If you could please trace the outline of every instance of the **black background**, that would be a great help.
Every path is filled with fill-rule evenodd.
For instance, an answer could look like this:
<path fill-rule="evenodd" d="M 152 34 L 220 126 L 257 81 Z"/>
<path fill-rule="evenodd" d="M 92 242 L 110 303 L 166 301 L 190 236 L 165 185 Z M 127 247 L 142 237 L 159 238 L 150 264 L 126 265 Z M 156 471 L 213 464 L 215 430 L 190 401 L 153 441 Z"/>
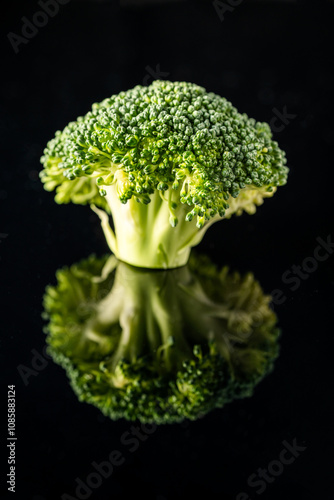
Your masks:
<path fill-rule="evenodd" d="M 16 384 L 17 436 L 17 494 L 6 493 L 6 421 L 1 428 L 1 456 L 4 460 L 0 479 L 4 498 L 40 500 L 59 499 L 64 492 L 75 496 L 75 477 L 85 480 L 93 470 L 91 463 L 106 460 L 111 450 L 119 449 L 127 459 L 89 498 L 102 500 L 140 498 L 159 500 L 199 497 L 230 500 L 245 490 L 251 499 L 332 499 L 333 413 L 332 349 L 333 273 L 334 255 L 330 255 L 292 291 L 281 275 L 313 254 L 319 236 L 325 240 L 333 233 L 332 148 L 334 133 L 331 106 L 333 89 L 332 62 L 332 33 L 333 5 L 320 2 L 242 2 L 221 21 L 211 2 L 174 2 L 138 8 L 106 2 L 78 2 L 71 0 L 15 54 L 6 33 L 21 34 L 23 15 L 30 19 L 40 8 L 36 2 L 3 6 L 7 11 L 2 20 L 1 135 L 1 219 L 0 230 L 2 391 L 3 414 L 6 419 L 7 384 Z M 62 369 L 50 361 L 25 385 L 16 368 L 21 364 L 31 368 L 32 350 L 43 353 L 44 341 L 41 300 L 46 284 L 55 282 L 55 270 L 94 253 L 101 255 L 108 250 L 98 222 L 88 207 L 55 205 L 53 195 L 44 191 L 38 177 L 40 157 L 47 141 L 69 121 L 87 112 L 92 103 L 137 84 L 150 83 L 158 64 L 167 79 L 192 81 L 228 98 L 241 111 L 268 123 L 285 106 L 293 118 L 274 137 L 287 153 L 290 176 L 287 184 L 252 217 L 246 215 L 213 225 L 199 248 L 217 263 L 243 272 L 251 269 L 267 294 L 278 288 L 286 300 L 275 307 L 282 331 L 281 352 L 273 373 L 258 386 L 252 398 L 236 402 L 193 423 L 158 427 L 132 454 L 120 441 L 122 434 L 131 429 L 131 422 L 106 420 L 97 409 L 77 401 Z M 261 495 L 247 485 L 248 476 L 279 457 L 283 440 L 294 441 L 306 448 Z"/>

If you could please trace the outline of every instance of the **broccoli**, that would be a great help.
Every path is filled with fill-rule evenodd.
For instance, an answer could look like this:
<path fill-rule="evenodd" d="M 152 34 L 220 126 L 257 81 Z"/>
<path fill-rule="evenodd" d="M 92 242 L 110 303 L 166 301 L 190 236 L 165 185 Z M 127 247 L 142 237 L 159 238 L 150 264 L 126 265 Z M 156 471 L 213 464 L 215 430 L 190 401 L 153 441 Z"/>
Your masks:
<path fill-rule="evenodd" d="M 46 327 L 48 350 L 54 361 L 66 369 L 72 388 L 80 400 L 94 405 L 112 419 L 122 418 L 144 422 L 170 423 L 199 418 L 215 408 L 220 408 L 234 399 L 251 396 L 256 385 L 272 368 L 279 351 L 278 344 L 279 331 L 276 316 L 269 306 L 270 296 L 264 295 L 259 284 L 251 273 L 241 276 L 236 272 L 229 272 L 227 267 L 219 269 L 206 257 L 191 255 L 188 265 L 172 270 L 150 270 L 133 267 L 119 261 L 114 256 L 92 257 L 57 271 L 57 285 L 47 287 L 44 299 L 44 317 L 48 322 Z"/>
<path fill-rule="evenodd" d="M 216 221 L 246 212 L 252 215 L 267 196 L 272 196 L 278 187 L 286 183 L 288 171 L 285 154 L 274 141 L 268 124 L 258 122 L 237 110 L 229 101 L 192 83 L 163 81 L 156 80 L 149 87 L 137 86 L 93 105 L 92 111 L 70 123 L 49 142 L 41 159 L 44 168 L 41 172 L 41 179 L 47 191 L 56 190 L 55 201 L 61 203 L 88 204 L 99 215 L 109 248 L 121 260 L 135 266 L 149 268 L 175 268 L 187 263 L 191 248 L 200 242 L 208 228 Z M 110 228 L 109 219 L 111 213 L 114 229 Z"/>

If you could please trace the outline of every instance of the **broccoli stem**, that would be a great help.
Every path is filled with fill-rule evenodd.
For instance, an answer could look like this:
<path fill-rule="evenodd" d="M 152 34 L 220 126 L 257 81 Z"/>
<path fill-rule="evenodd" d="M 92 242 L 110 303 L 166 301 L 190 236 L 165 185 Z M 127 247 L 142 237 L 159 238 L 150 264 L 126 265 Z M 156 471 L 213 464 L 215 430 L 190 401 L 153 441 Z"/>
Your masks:
<path fill-rule="evenodd" d="M 115 235 L 106 219 L 106 214 L 92 206 L 93 210 L 100 216 L 102 225 L 109 247 L 120 260 L 137 267 L 166 269 L 184 266 L 188 260 L 191 247 L 199 243 L 210 225 L 211 220 L 200 230 L 196 225 L 196 220 L 189 221 L 185 220 L 189 207 L 179 203 L 176 208 L 171 208 L 171 198 L 173 194 L 171 188 L 162 195 L 159 190 L 150 196 L 150 203 L 146 204 L 136 201 L 133 197 L 124 204 L 120 203 L 116 185 L 105 186 L 106 200 L 111 210 L 115 231 Z M 178 222 L 174 228 L 171 224 L 170 219 L 177 218 Z M 180 195 L 175 190 L 175 199 Z"/>
<path fill-rule="evenodd" d="M 106 212 L 102 210 L 97 208 L 94 204 L 90 204 L 91 208 L 99 217 L 101 222 L 101 226 L 103 230 L 107 243 L 112 252 L 116 255 L 117 255 L 117 249 L 116 238 L 114 233 L 110 226 L 108 216 Z"/>
<path fill-rule="evenodd" d="M 119 264 L 116 271 L 114 284 L 111 291 L 99 304 L 96 312 L 95 323 L 99 328 L 103 327 L 105 329 L 107 325 L 119 324 L 121 333 L 117 344 L 118 346 L 112 357 L 111 363 L 113 370 L 121 360 L 125 359 L 130 362 L 135 362 L 142 354 L 146 344 L 146 322 L 145 318 L 147 313 L 145 303 L 145 294 L 143 289 L 146 281 L 141 274 L 137 276 L 129 269 L 127 265 Z"/>
<path fill-rule="evenodd" d="M 162 373 L 181 368 L 183 361 L 192 357 L 192 348 L 184 334 L 184 320 L 179 293 L 174 293 L 180 280 L 184 282 L 189 282 L 189 270 L 186 266 L 168 272 L 149 270 L 143 271 L 130 266 L 124 263 L 119 263 L 116 271 L 114 283 L 111 291 L 98 305 L 94 318 L 87 327 L 87 336 L 92 339 L 100 333 L 114 335 L 116 348 L 108 364 L 113 375 L 113 383 L 120 386 L 124 383 L 122 372 L 117 372 L 117 367 L 122 360 L 134 363 L 147 353 L 153 356 L 156 369 Z M 114 325 L 119 325 L 119 329 L 114 329 Z"/>
<path fill-rule="evenodd" d="M 136 362 L 145 352 L 156 352 L 161 345 L 160 325 L 153 310 L 154 297 L 161 282 L 161 273 L 152 271 L 143 272 L 131 267 L 124 263 L 119 263 L 116 271 L 114 283 L 111 291 L 98 305 L 95 316 L 89 327 L 90 333 L 103 332 L 113 334 L 113 325 L 120 325 L 116 332 L 118 338 L 116 342 L 117 347 L 110 361 L 111 370 L 115 370 L 120 361 L 125 360 L 132 363 Z"/>
<path fill-rule="evenodd" d="M 228 207 L 223 217 L 217 214 L 206 221 L 202 227 L 197 226 L 197 219 L 185 220 L 190 206 L 179 203 L 181 187 L 175 190 L 170 186 L 164 193 L 157 191 L 150 195 L 150 203 L 138 202 L 134 196 L 125 203 L 121 203 L 116 182 L 109 186 L 105 186 L 106 201 L 110 208 L 114 224 L 115 232 L 111 229 L 108 214 L 94 205 L 90 206 L 100 218 L 102 227 L 108 244 L 113 253 L 121 260 L 137 267 L 166 269 L 184 266 L 187 262 L 192 247 L 200 243 L 209 227 L 216 222 L 222 219 L 231 217 L 234 213 L 239 215 L 244 211 L 253 214 L 256 210 L 256 206 L 262 204 L 264 198 L 272 196 L 276 189 L 266 186 L 256 189 L 252 186 L 242 189 L 237 199 L 230 196 L 228 200 Z M 173 202 L 173 198 L 178 201 L 178 203 Z"/>
<path fill-rule="evenodd" d="M 157 351 L 157 359 L 160 364 L 163 371 L 170 371 L 180 369 L 184 361 L 192 357 L 192 349 L 184 334 L 184 320 L 182 307 L 182 303 L 176 291 L 177 284 L 182 275 L 186 274 L 190 271 L 185 267 L 179 270 L 170 271 L 166 278 L 164 286 L 152 293 L 151 300 L 153 312 L 161 334 L 161 345 Z"/>
<path fill-rule="evenodd" d="M 126 303 L 120 315 L 119 321 L 122 331 L 118 346 L 112 357 L 112 369 L 115 370 L 120 361 L 124 360 L 133 363 L 143 355 L 146 338 L 145 323 L 144 319 L 145 313 L 144 309 L 140 307 L 140 304 L 128 304 Z"/>

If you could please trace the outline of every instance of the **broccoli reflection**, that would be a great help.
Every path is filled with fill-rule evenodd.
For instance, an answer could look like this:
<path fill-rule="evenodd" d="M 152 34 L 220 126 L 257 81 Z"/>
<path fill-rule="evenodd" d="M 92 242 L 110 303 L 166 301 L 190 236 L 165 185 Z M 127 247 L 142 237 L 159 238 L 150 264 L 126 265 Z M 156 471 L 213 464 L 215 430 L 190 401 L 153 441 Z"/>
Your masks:
<path fill-rule="evenodd" d="M 192 256 L 186 267 L 165 271 L 139 269 L 120 262 L 113 256 L 98 258 L 92 256 L 74 265 L 57 271 L 57 285 L 47 287 L 44 299 L 44 317 L 49 320 L 46 329 L 49 351 L 55 362 L 65 368 L 72 387 L 80 400 L 94 405 L 112 419 L 124 418 L 144 422 L 168 423 L 197 418 L 217 407 L 221 407 L 236 398 L 251 396 L 255 386 L 272 368 L 278 353 L 278 337 L 277 318 L 269 306 L 270 296 L 266 296 L 250 272 L 242 277 L 237 273 L 230 273 L 227 267 L 219 269 L 206 257 Z"/>

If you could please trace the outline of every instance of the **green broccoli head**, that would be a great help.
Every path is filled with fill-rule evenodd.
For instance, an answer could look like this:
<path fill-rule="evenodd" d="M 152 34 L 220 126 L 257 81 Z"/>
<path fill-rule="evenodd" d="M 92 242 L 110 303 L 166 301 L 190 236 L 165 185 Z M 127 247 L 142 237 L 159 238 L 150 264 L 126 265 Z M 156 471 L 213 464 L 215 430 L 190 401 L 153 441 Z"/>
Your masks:
<path fill-rule="evenodd" d="M 263 294 L 260 286 L 251 273 L 242 277 L 237 273 L 230 273 L 227 266 L 220 270 L 206 258 L 192 256 L 187 266 L 168 271 L 153 271 L 136 268 L 120 262 L 113 256 L 98 258 L 92 257 L 57 272 L 58 285 L 47 288 L 44 300 L 48 349 L 54 360 L 65 368 L 73 388 L 79 399 L 97 406 L 103 413 L 113 419 L 124 418 L 144 422 L 171 423 L 189 419 L 193 420 L 235 399 L 252 395 L 255 386 L 271 370 L 278 353 L 278 338 L 277 317 L 269 306 L 270 297 Z"/>
<path fill-rule="evenodd" d="M 93 105 L 92 111 L 70 123 L 49 142 L 41 160 L 44 166 L 41 176 L 46 190 L 56 190 L 55 200 L 59 203 L 89 204 L 100 215 L 110 248 L 119 259 L 139 267 L 172 268 L 187 263 L 191 247 L 199 243 L 208 227 L 216 221 L 244 211 L 252 214 L 265 198 L 273 195 L 277 187 L 286 184 L 288 170 L 284 153 L 274 141 L 268 124 L 258 122 L 237 111 L 229 101 L 192 83 L 182 82 L 155 81 L 148 87 L 138 86 Z M 116 237 L 111 229 L 105 212 L 112 215 Z"/>

